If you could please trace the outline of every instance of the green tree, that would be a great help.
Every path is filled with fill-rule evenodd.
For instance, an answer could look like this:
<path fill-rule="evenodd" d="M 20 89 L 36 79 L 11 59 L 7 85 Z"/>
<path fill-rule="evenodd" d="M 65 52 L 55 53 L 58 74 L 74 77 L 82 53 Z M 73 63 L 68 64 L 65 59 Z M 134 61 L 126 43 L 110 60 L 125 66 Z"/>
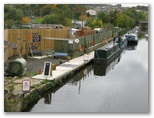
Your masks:
<path fill-rule="evenodd" d="M 92 28 L 92 29 L 102 27 L 103 25 L 103 24 L 102 20 L 101 20 L 94 18 L 89 18 L 87 21 L 86 25 Z"/>
<path fill-rule="evenodd" d="M 59 23 L 58 19 L 59 21 L 58 16 L 57 14 L 49 14 L 51 15 L 47 15 L 43 18 L 42 23 L 49 24 L 58 24 Z"/>
<path fill-rule="evenodd" d="M 117 11 L 110 11 L 109 15 L 110 19 L 110 24 L 111 22 L 114 26 L 115 24 L 116 18 L 116 14 L 120 12 Z"/>
<path fill-rule="evenodd" d="M 135 27 L 135 20 L 128 16 L 123 13 L 117 13 L 116 16 L 115 25 L 119 27 L 129 29 Z"/>
<path fill-rule="evenodd" d="M 7 28 L 12 28 L 12 25 L 16 24 L 15 23 L 15 21 L 11 19 L 7 19 L 9 20 L 5 20 L 4 25 L 5 30 Z"/>
<path fill-rule="evenodd" d="M 19 10 L 17 10 L 14 8 L 10 8 L 6 15 L 7 19 L 12 19 L 16 21 L 21 20 L 22 16 Z"/>
<path fill-rule="evenodd" d="M 103 23 L 109 23 L 110 21 L 110 16 L 107 14 L 103 12 L 100 12 L 97 16 L 97 17 L 100 21 L 101 19 Z"/>
<path fill-rule="evenodd" d="M 50 14 L 52 5 L 47 5 L 43 6 L 40 10 L 41 17 L 42 16 L 49 15 Z"/>

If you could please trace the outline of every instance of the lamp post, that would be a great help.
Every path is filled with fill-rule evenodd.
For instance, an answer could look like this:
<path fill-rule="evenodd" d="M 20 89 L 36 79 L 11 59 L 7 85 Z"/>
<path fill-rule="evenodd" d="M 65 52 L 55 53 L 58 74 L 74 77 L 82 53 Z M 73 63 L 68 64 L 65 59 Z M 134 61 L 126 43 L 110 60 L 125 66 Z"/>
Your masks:
<path fill-rule="evenodd" d="M 82 32 L 83 30 L 83 3 L 82 5 Z"/>
<path fill-rule="evenodd" d="M 84 33 L 84 53 L 86 53 L 86 38 L 85 40 L 86 37 Z M 83 29 L 83 17 L 84 19 L 83 14 L 83 3 L 82 5 L 82 32 L 84 32 Z"/>

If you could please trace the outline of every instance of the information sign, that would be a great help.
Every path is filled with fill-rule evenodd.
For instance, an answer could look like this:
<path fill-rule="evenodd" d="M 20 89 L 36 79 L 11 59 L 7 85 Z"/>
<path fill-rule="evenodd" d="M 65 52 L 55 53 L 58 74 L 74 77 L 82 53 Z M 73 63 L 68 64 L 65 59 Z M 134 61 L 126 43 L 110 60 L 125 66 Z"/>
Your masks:
<path fill-rule="evenodd" d="M 30 80 L 23 80 L 22 83 L 22 91 L 25 92 L 30 92 L 30 88 L 31 84 Z"/>

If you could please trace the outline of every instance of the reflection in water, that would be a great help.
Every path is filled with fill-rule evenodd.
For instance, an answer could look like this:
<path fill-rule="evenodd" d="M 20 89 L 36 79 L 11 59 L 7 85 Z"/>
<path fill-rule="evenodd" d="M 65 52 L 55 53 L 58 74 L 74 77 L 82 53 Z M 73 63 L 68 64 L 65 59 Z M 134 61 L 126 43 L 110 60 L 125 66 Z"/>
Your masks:
<path fill-rule="evenodd" d="M 148 97 L 148 42 L 145 40 L 140 40 L 137 46 L 137 50 L 129 51 L 125 50 L 125 54 L 122 53 L 121 56 L 117 57 L 112 63 L 103 67 L 99 67 L 99 71 L 95 70 L 95 65 L 91 64 L 87 65 L 84 69 L 81 70 L 70 79 L 71 80 L 55 92 L 51 91 L 51 95 L 46 95 L 46 101 L 42 98 L 31 110 L 31 112 L 101 112 L 128 113 L 132 113 L 137 112 L 135 113 L 148 112 L 149 107 L 148 102 L 149 98 Z M 95 74 L 100 74 L 96 79 Z M 115 70 L 110 71 L 113 67 Z M 49 103 L 51 104 L 44 104 Z"/>
<path fill-rule="evenodd" d="M 51 104 L 52 97 L 52 93 L 47 93 L 46 95 L 45 93 L 44 99 L 44 103 L 47 104 Z"/>
<path fill-rule="evenodd" d="M 137 48 L 137 44 L 132 44 L 134 43 L 127 45 L 126 51 L 127 50 L 136 50 Z"/>
<path fill-rule="evenodd" d="M 74 76 L 70 78 L 72 79 L 66 84 L 69 84 L 77 86 L 78 81 L 82 80 L 81 79 L 85 80 L 83 79 L 86 78 L 90 76 L 91 75 L 92 75 L 91 69 L 92 71 L 93 69 L 93 65 L 92 64 L 88 65 L 85 69 L 80 70 L 77 74 L 73 75 Z"/>
<path fill-rule="evenodd" d="M 94 65 L 90 64 L 84 69 L 80 70 L 77 74 L 73 75 L 74 76 L 70 78 L 72 79 L 66 84 L 68 85 L 79 86 L 78 89 L 78 94 L 80 94 L 81 86 L 82 82 L 81 84 L 81 80 L 85 80 L 83 79 L 90 77 L 92 74 L 93 66 Z"/>
<path fill-rule="evenodd" d="M 110 63 L 111 64 L 106 63 L 102 65 L 98 64 L 94 64 L 94 75 L 100 76 L 104 76 L 112 69 L 114 69 L 114 66 L 119 63 L 121 56 L 121 55 L 118 57 Z"/>

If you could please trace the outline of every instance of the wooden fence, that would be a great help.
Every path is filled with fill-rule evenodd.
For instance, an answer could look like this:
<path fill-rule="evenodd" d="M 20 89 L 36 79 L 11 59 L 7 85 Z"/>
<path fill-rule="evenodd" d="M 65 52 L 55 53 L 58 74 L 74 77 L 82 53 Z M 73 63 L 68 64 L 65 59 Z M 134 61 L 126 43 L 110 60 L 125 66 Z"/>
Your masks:
<path fill-rule="evenodd" d="M 4 62 L 9 58 L 7 57 L 12 57 L 14 55 L 20 55 L 18 54 L 24 55 L 29 53 L 30 52 L 30 48 L 29 48 L 31 44 L 33 45 L 37 45 L 37 48 L 42 51 L 55 48 L 54 47 L 54 40 L 46 40 L 42 38 L 44 37 L 61 38 L 68 38 L 68 30 L 66 29 L 6 29 L 4 32 L 4 40 L 7 41 L 17 44 L 18 44 L 17 48 L 15 49 L 13 49 L 7 46 L 4 46 Z M 40 42 L 33 42 L 33 36 L 35 35 L 39 35 L 40 37 Z"/>

